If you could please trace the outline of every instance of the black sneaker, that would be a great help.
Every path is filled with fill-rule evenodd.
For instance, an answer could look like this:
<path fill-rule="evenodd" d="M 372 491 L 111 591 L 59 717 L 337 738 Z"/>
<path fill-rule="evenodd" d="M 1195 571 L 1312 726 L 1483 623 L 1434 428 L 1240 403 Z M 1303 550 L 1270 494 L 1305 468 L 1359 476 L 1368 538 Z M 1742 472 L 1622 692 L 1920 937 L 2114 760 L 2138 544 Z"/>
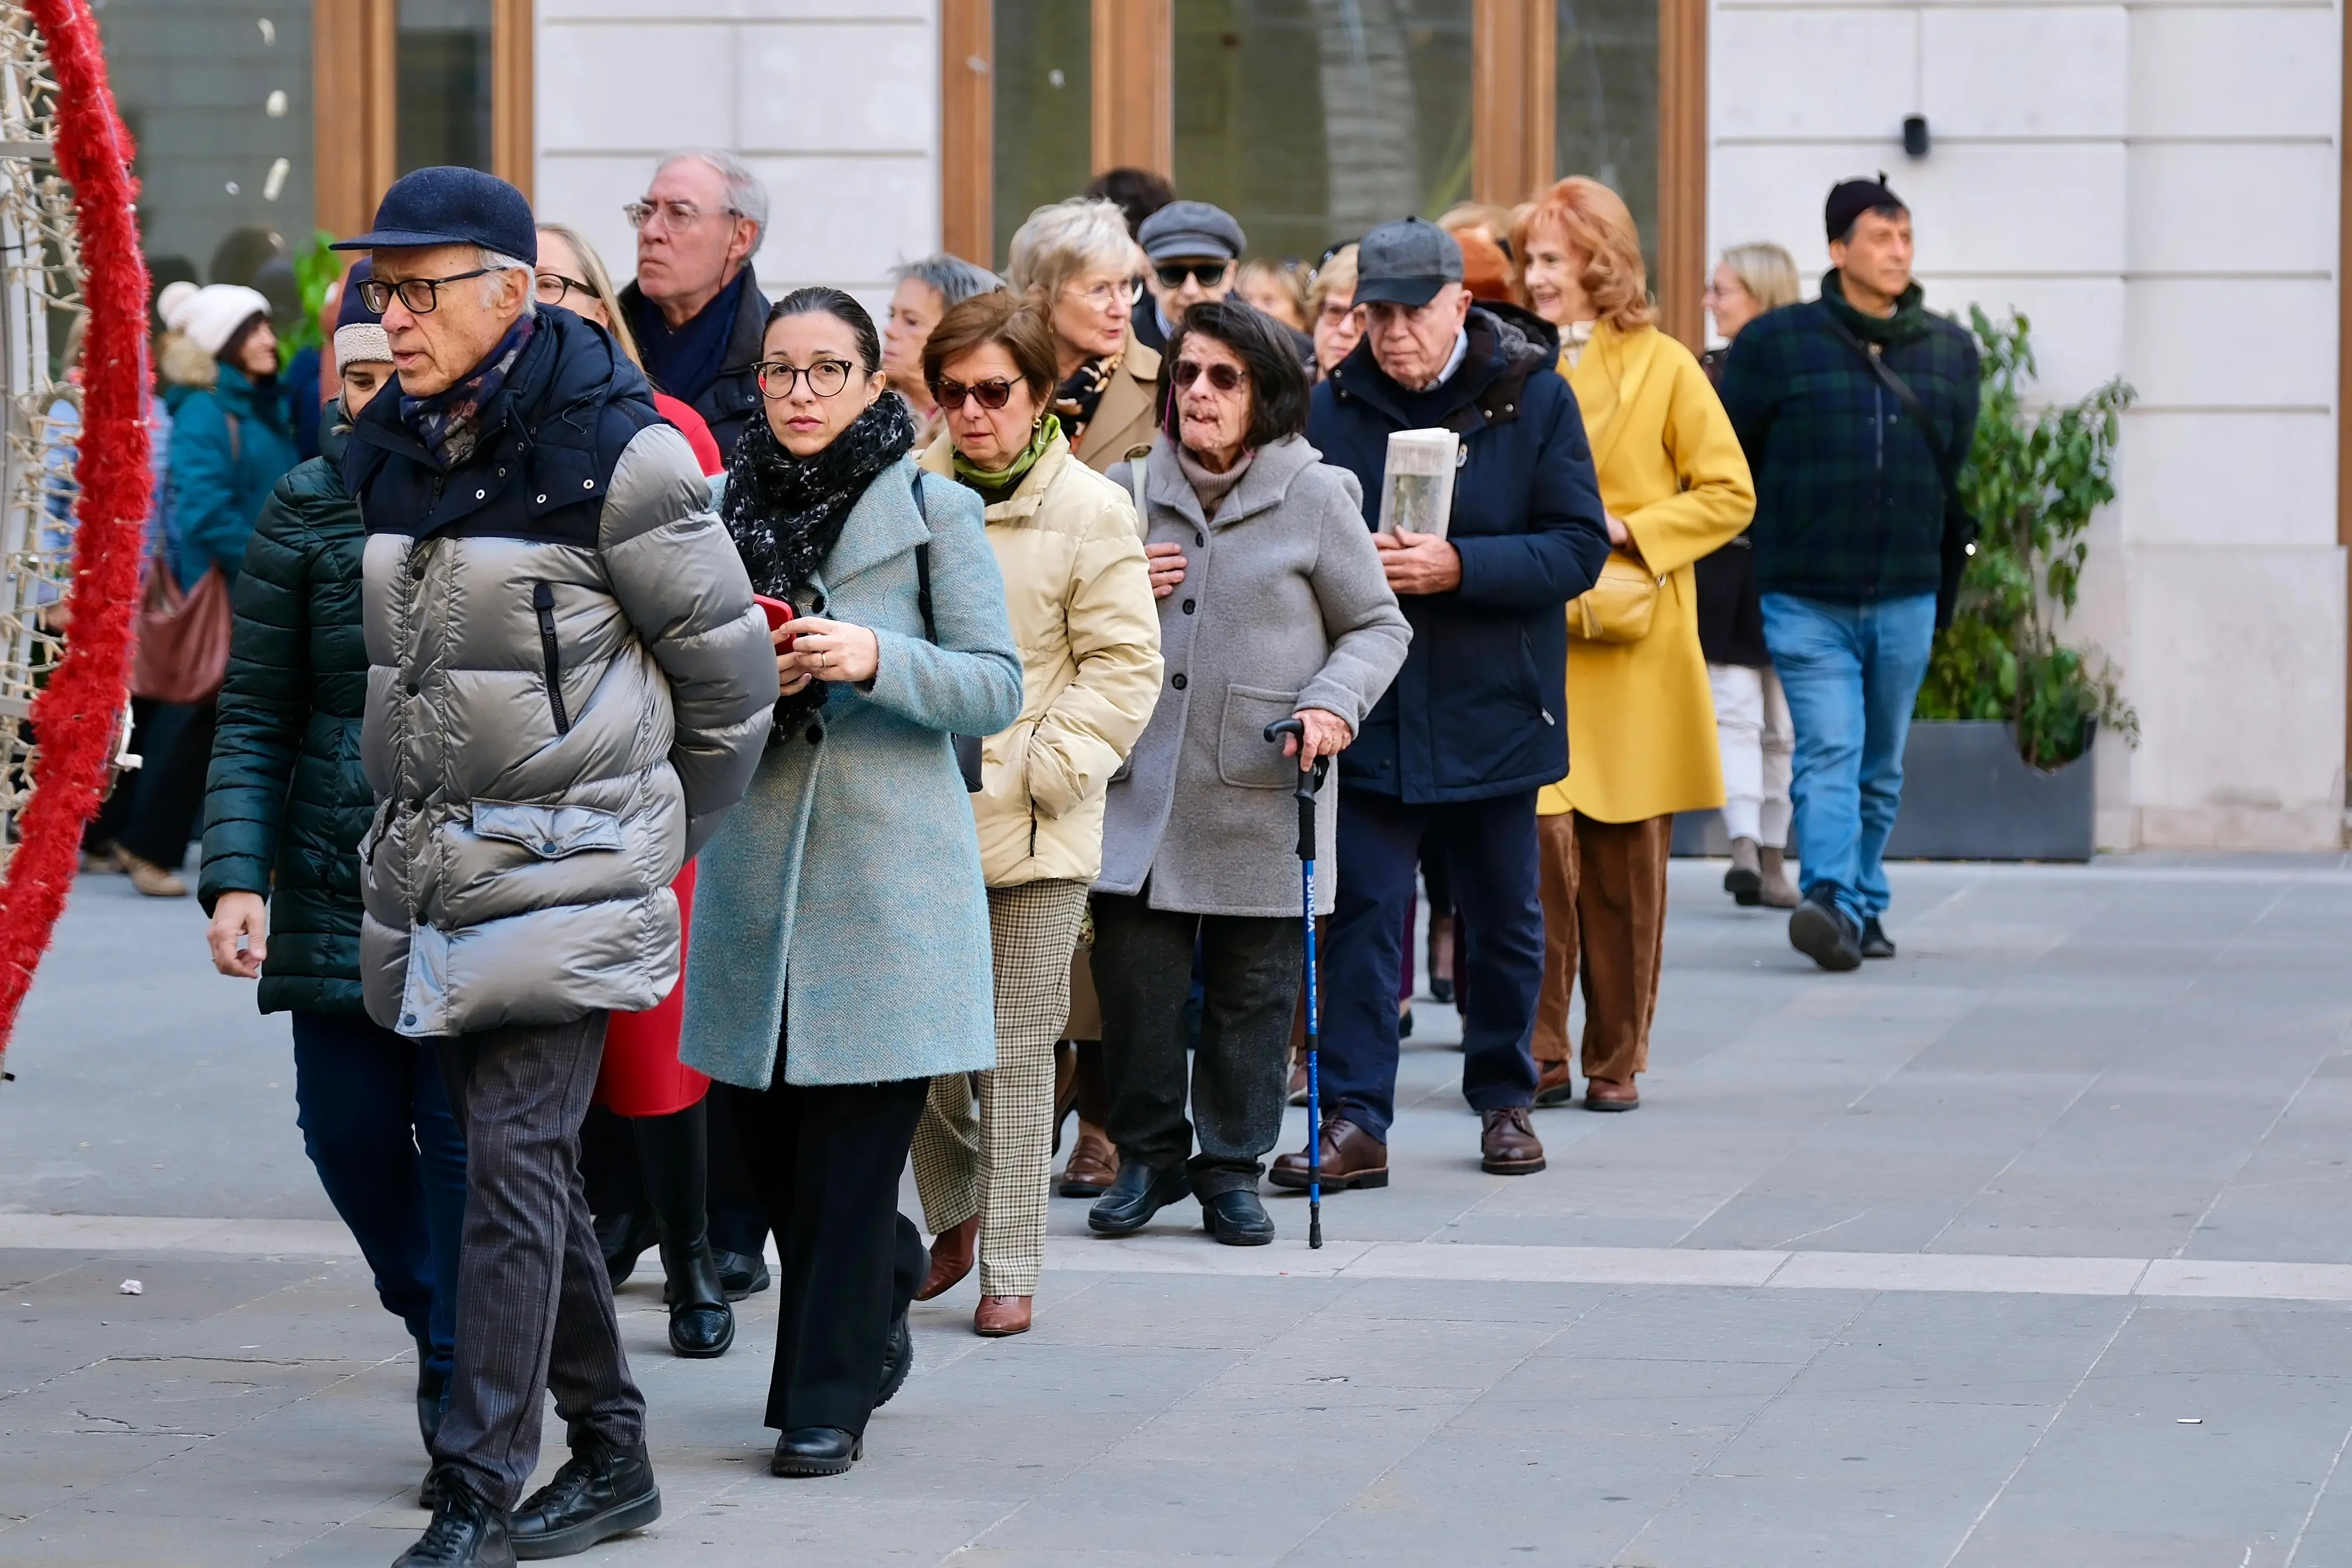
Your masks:
<path fill-rule="evenodd" d="M 505 1512 L 482 1497 L 461 1472 L 450 1467 L 437 1467 L 428 1486 L 436 1495 L 433 1519 L 418 1541 L 396 1560 L 392 1568 L 510 1568 L 517 1561 Z"/>
<path fill-rule="evenodd" d="M 548 1484 L 526 1499 L 514 1513 L 510 1526 L 514 1554 L 518 1559 L 535 1560 L 568 1556 L 653 1522 L 661 1513 L 661 1500 L 645 1444 L 623 1448 L 592 1436 L 577 1447 Z"/>
<path fill-rule="evenodd" d="M 1864 959 L 1892 958 L 1896 956 L 1896 946 L 1885 930 L 1878 917 L 1874 915 L 1865 919 L 1862 925 L 1859 942 L 1859 952 Z"/>
<path fill-rule="evenodd" d="M 772 1279 L 763 1256 L 758 1253 L 741 1253 L 714 1249 L 714 1258 L 719 1267 L 723 1292 L 728 1302 L 738 1301 L 772 1287 Z"/>
<path fill-rule="evenodd" d="M 1838 907 L 1827 885 L 1809 891 L 1790 917 L 1788 935 L 1792 946 L 1813 959 L 1823 970 L 1841 972 L 1856 969 L 1862 962 L 1859 930 L 1853 919 Z"/>

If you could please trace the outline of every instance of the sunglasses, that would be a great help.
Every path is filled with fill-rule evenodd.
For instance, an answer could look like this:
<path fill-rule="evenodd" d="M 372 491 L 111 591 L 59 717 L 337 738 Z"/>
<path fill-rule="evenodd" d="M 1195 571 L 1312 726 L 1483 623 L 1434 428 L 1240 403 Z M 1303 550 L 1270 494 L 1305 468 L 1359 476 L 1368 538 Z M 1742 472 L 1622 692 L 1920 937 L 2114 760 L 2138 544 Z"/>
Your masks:
<path fill-rule="evenodd" d="M 968 384 L 943 378 L 933 382 L 931 388 L 935 401 L 941 408 L 953 411 L 961 409 L 969 396 L 985 411 L 999 411 L 1006 406 L 1015 383 L 1006 379 L 993 379 Z"/>
<path fill-rule="evenodd" d="M 1189 277 L 1204 287 L 1213 287 L 1222 283 L 1233 264 L 1228 260 L 1187 263 L 1158 264 L 1155 271 L 1162 286 L 1171 289 L 1180 288 Z"/>
<path fill-rule="evenodd" d="M 1213 388 L 1221 392 L 1232 392 L 1243 386 L 1244 373 L 1236 367 L 1228 363 L 1203 364 L 1197 361 L 1180 359 L 1172 367 L 1171 377 L 1178 389 L 1189 389 L 1204 375 Z"/>

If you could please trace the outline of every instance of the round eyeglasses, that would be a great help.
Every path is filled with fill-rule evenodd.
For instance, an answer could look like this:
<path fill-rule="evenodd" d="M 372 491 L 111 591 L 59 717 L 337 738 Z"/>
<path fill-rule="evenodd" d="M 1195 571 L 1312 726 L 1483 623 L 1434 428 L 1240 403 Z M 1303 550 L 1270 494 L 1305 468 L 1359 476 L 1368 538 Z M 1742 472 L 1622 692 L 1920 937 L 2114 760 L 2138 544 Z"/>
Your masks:
<path fill-rule="evenodd" d="M 788 398 L 803 377 L 811 394 L 825 399 L 840 393 L 846 386 L 852 366 L 845 361 L 822 360 L 804 369 L 782 361 L 762 361 L 756 366 L 757 382 L 763 394 L 773 401 Z"/>

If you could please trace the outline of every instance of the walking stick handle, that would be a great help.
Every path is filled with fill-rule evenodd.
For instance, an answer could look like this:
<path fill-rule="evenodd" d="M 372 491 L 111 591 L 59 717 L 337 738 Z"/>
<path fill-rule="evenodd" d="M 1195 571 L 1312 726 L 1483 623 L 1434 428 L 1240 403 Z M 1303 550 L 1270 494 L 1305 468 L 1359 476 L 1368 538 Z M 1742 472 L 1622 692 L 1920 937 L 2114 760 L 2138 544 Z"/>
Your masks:
<path fill-rule="evenodd" d="M 1298 803 L 1299 820 L 1298 859 L 1310 862 L 1318 858 L 1316 825 L 1316 799 L 1328 776 L 1331 758 L 1327 755 L 1315 757 L 1310 769 L 1302 769 L 1294 795 Z M 1285 736 L 1296 736 L 1303 748 L 1307 737 L 1303 720 L 1294 716 L 1265 726 L 1265 739 L 1277 746 Z"/>

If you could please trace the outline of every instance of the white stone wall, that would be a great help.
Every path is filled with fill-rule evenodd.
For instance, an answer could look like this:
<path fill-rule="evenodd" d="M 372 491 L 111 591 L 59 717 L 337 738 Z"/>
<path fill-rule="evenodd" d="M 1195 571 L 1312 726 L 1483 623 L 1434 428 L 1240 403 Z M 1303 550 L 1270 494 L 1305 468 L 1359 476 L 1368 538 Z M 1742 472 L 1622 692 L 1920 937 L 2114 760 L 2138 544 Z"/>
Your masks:
<path fill-rule="evenodd" d="M 617 278 L 632 271 L 635 246 L 619 208 L 642 193 L 658 153 L 683 145 L 713 145 L 737 152 L 768 184 L 772 218 L 755 267 L 769 297 L 807 283 L 845 287 L 877 309 L 888 294 L 887 268 L 938 248 L 939 72 L 935 0 L 541 0 L 538 10 L 536 204 L 543 217 L 576 224 L 602 251 Z"/>
<path fill-rule="evenodd" d="M 2120 372 L 2141 394 L 2124 428 L 2116 505 L 2094 528 L 2094 559 L 2073 632 L 2115 656 L 2144 728 L 2138 751 L 2103 740 L 2098 759 L 2103 844 L 2335 848 L 2344 829 L 2346 566 L 2336 531 L 2336 224 L 2339 19 L 2329 0 L 2151 0 L 2139 4 L 1934 4 L 1717 0 L 1712 32 L 1712 245 L 1775 239 L 1815 274 L 1826 266 L 1820 203 L 1836 179 L 1882 169 L 1913 207 L 1929 306 L 1963 315 L 1969 302 L 2032 317 L 2045 392 L 2070 399 Z M 1898 142 L 1903 116 L 1926 114 L 1935 142 L 1926 160 L 1907 160 Z"/>

